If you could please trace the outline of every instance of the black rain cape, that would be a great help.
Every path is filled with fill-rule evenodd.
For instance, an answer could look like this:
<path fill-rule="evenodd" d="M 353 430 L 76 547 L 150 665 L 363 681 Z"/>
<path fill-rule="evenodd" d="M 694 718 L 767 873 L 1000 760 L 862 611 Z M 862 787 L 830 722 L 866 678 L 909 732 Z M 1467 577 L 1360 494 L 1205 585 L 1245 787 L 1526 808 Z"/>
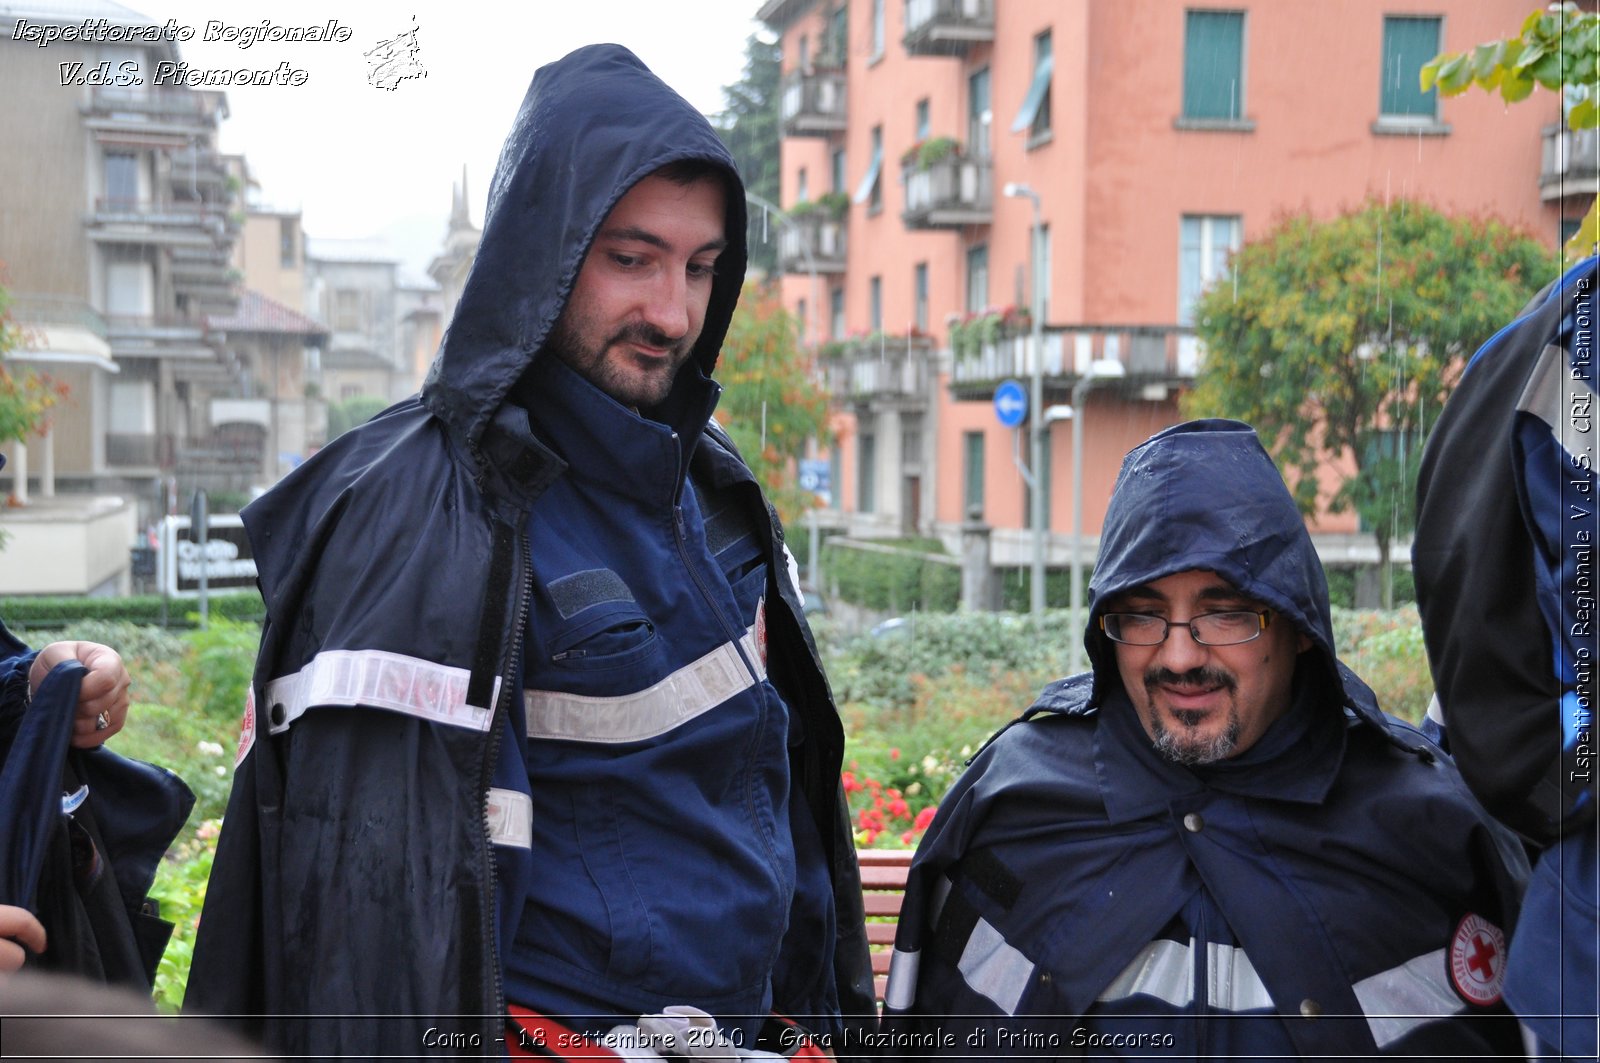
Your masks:
<path fill-rule="evenodd" d="M 700 338 L 678 384 L 651 417 L 675 425 L 713 368 L 739 292 L 746 260 L 744 205 L 733 161 L 705 120 L 621 46 L 586 47 L 537 71 L 500 155 L 477 259 L 422 392 L 336 440 L 245 511 L 267 612 L 238 767 L 201 926 L 185 1007 L 241 1018 L 244 1027 L 284 1054 L 415 1054 L 425 1036 L 499 1055 L 505 1005 L 485 800 L 509 710 L 526 612 L 525 516 L 564 465 L 530 430 L 527 412 L 508 399 L 562 311 L 596 230 L 621 196 L 645 175 L 679 159 L 705 160 L 728 173 L 727 236 Z M 837 910 L 836 986 L 845 1014 L 871 1012 L 858 876 L 838 782 L 844 736 L 793 590 L 780 578 L 768 614 L 771 673 L 804 723 L 805 744 L 793 751 L 792 773 L 828 845 Z M 694 459 L 729 481 L 749 474 L 719 432 L 708 428 Z M 401 665 L 341 671 L 343 661 L 372 662 L 385 653 Z"/>
<path fill-rule="evenodd" d="M 1214 419 L 1178 425 L 1139 445 L 1124 460 L 1105 519 L 1085 637 L 1094 672 L 1056 681 L 1023 717 L 987 744 L 943 801 L 912 866 L 887 996 L 884 1034 L 895 1056 L 950 1054 L 1103 1056 L 1107 1047 L 1175 1058 L 1365 1058 L 1384 1052 L 1459 1056 L 1520 1052 L 1520 1033 L 1494 991 L 1505 949 L 1471 1003 L 1447 981 L 1453 938 L 1465 934 L 1460 961 L 1480 929 L 1471 916 L 1503 928 L 1512 922 L 1526 863 L 1513 839 L 1478 807 L 1445 757 L 1417 731 L 1382 714 L 1369 687 L 1337 660 L 1323 567 L 1279 473 L 1248 425 Z M 1119 677 L 1113 647 L 1098 630 L 1099 617 L 1121 591 L 1195 568 L 1214 571 L 1312 639 L 1297 668 L 1295 704 L 1247 751 L 1203 769 L 1187 769 L 1155 754 Z M 1145 1041 L 1093 1042 L 1108 1031 Z"/>

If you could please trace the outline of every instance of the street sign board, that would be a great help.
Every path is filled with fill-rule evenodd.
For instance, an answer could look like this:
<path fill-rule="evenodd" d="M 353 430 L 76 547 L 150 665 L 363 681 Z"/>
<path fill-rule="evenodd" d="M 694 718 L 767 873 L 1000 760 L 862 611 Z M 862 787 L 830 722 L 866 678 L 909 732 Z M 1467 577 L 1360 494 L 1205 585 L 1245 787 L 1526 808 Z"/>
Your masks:
<path fill-rule="evenodd" d="M 161 531 L 161 565 L 163 581 L 170 596 L 193 597 L 198 595 L 202 563 L 210 592 L 255 588 L 256 566 L 240 517 L 235 514 L 209 515 L 207 535 L 203 543 L 195 541 L 191 516 L 168 516 L 163 519 Z"/>
<path fill-rule="evenodd" d="M 997 386 L 994 397 L 995 410 L 1001 425 L 1008 428 L 1016 428 L 1026 420 L 1029 407 L 1027 391 L 1020 382 L 1014 379 L 1006 379 Z"/>

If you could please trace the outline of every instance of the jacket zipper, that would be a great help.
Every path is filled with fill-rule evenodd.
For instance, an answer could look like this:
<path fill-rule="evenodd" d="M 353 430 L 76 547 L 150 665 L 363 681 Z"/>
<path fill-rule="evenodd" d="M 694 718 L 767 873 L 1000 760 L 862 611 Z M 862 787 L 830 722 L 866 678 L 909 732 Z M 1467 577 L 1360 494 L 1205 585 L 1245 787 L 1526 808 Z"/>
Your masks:
<path fill-rule="evenodd" d="M 511 629 L 511 639 L 505 650 L 501 688 L 490 724 L 490 736 L 485 759 L 482 763 L 479 784 L 483 847 L 482 852 L 487 870 L 483 909 L 488 915 L 488 952 L 492 977 L 492 1006 L 485 1020 L 489 1026 L 485 1046 L 506 1037 L 504 1017 L 507 1013 L 502 971 L 494 922 L 496 914 L 504 918 L 508 913 L 497 913 L 497 872 L 487 813 L 488 794 L 497 762 L 500 737 L 499 721 L 509 718 L 509 698 L 515 694 L 517 666 L 530 606 L 532 587 L 531 545 L 525 528 L 519 532 L 521 576 L 519 582 L 516 616 Z"/>

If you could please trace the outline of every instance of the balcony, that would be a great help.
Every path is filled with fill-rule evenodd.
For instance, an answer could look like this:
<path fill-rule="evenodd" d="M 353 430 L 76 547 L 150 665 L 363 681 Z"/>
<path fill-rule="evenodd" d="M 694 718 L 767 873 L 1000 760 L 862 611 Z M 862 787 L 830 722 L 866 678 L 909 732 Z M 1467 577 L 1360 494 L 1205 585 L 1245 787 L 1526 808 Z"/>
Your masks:
<path fill-rule="evenodd" d="M 216 349 L 209 345 L 203 327 L 196 321 L 175 316 L 129 315 L 107 314 L 105 319 L 108 340 L 115 358 L 165 358 L 186 361 L 215 361 L 218 356 Z"/>
<path fill-rule="evenodd" d="M 1541 199 L 1547 201 L 1570 196 L 1600 193 L 1600 129 L 1567 130 L 1558 125 L 1549 125 L 1543 130 L 1542 159 L 1539 180 Z"/>
<path fill-rule="evenodd" d="M 926 337 L 878 337 L 832 345 L 827 358 L 827 385 L 835 400 L 873 408 L 894 408 L 913 412 L 927 407 L 929 383 L 933 376 L 935 351 L 931 340 Z"/>
<path fill-rule="evenodd" d="M 928 164 L 912 163 L 903 165 L 902 178 L 905 188 L 905 208 L 901 218 L 908 229 L 927 230 L 989 224 L 992 219 L 992 162 L 988 159 L 965 158 L 954 155 Z"/>
<path fill-rule="evenodd" d="M 101 242 L 153 244 L 172 247 L 222 248 L 230 243 L 233 226 L 226 212 L 217 207 L 197 202 L 182 202 L 171 200 L 133 200 L 102 197 L 96 200 L 93 211 L 85 218 L 90 238 Z"/>
<path fill-rule="evenodd" d="M 846 271 L 846 224 L 844 220 L 819 209 L 803 214 L 791 214 L 788 223 L 782 226 L 779 233 L 778 255 L 780 269 L 789 274 L 808 275 L 814 271 L 819 274 L 839 274 Z"/>
<path fill-rule="evenodd" d="M 995 35 L 995 0 L 906 0 L 906 32 L 902 42 L 908 54 L 914 56 L 963 56 L 973 45 L 993 42 Z"/>
<path fill-rule="evenodd" d="M 85 124 L 90 130 L 101 133 L 128 134 L 146 134 L 158 137 L 180 136 L 186 138 L 197 132 L 214 130 L 220 118 L 228 116 L 223 92 L 182 89 L 156 89 L 96 87 L 88 101 L 79 108 L 86 118 Z"/>
<path fill-rule="evenodd" d="M 780 127 L 783 136 L 825 136 L 844 131 L 847 127 L 845 104 L 846 98 L 846 78 L 843 70 L 818 70 L 812 72 L 792 71 L 785 76 L 780 99 Z"/>
<path fill-rule="evenodd" d="M 161 446 L 165 438 L 152 433 L 122 433 L 108 432 L 105 437 L 105 459 L 108 466 L 148 468 L 159 467 L 166 463 L 161 460 L 164 450 L 169 456 L 172 450 L 170 437 L 165 439 L 167 446 Z"/>
<path fill-rule="evenodd" d="M 1042 372 L 1047 392 L 1054 388 L 1064 393 L 1092 362 L 1108 360 L 1122 364 L 1126 375 L 1110 386 L 1151 396 L 1192 382 L 1199 368 L 1201 352 L 1192 327 L 1173 325 L 1075 325 L 1044 328 Z M 952 352 L 951 395 L 958 400 L 991 399 L 997 383 L 1008 378 L 1027 379 L 1033 372 L 1031 333 L 1015 331 Z"/>

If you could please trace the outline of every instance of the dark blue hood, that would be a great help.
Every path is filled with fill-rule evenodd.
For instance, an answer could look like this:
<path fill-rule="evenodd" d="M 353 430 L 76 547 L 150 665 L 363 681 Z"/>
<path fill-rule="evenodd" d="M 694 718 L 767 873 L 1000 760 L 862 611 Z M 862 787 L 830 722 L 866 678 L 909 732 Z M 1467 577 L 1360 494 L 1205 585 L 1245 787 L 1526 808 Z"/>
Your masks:
<path fill-rule="evenodd" d="M 1375 723 L 1379 717 L 1370 690 L 1337 661 L 1325 573 L 1304 523 L 1278 469 L 1249 425 L 1232 420 L 1199 420 L 1167 428 L 1131 451 L 1124 459 L 1103 524 L 1100 552 L 1089 588 L 1090 614 L 1084 641 L 1095 672 L 1094 702 L 1101 701 L 1107 680 L 1118 682 L 1111 646 L 1097 627 L 1106 602 L 1121 591 L 1186 570 L 1211 570 L 1277 611 L 1313 640 L 1312 653 L 1325 662 L 1327 678 L 1341 684 L 1341 701 Z"/>
<path fill-rule="evenodd" d="M 695 359 L 705 377 L 712 371 L 743 281 L 747 258 L 744 194 L 735 164 L 708 121 L 624 47 L 608 44 L 584 47 L 536 71 L 500 156 L 490 191 L 481 245 L 437 358 L 421 391 L 424 404 L 449 425 L 454 438 L 476 456 L 487 425 L 543 344 L 565 304 L 596 231 L 617 201 L 640 179 L 663 166 L 679 160 L 706 160 L 727 170 L 730 181 L 726 250 L 722 253 Z M 703 405 L 679 398 L 678 389 L 705 385 L 687 368 L 663 406 L 703 410 Z"/>

